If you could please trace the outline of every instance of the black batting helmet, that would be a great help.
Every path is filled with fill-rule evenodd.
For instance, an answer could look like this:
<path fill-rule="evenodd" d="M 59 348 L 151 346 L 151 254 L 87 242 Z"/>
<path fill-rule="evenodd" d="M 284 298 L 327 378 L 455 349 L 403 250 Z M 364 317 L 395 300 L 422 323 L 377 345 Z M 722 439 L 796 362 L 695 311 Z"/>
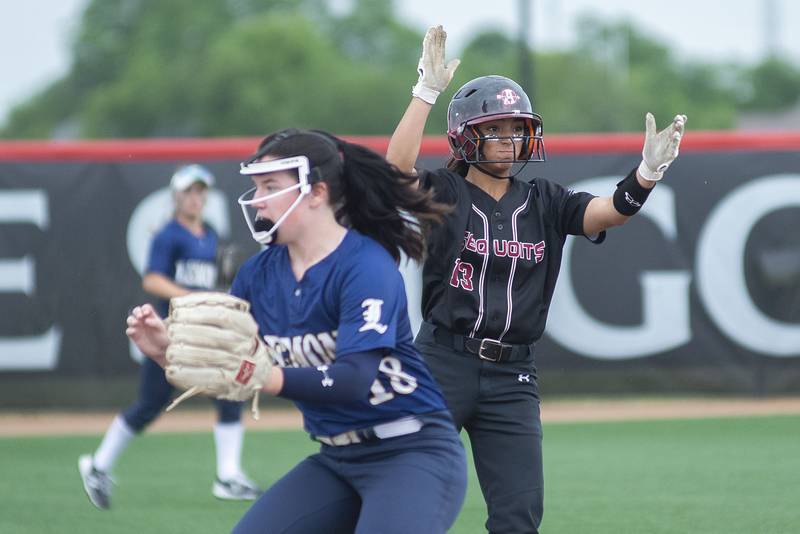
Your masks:
<path fill-rule="evenodd" d="M 522 137 L 522 147 L 519 154 L 515 155 L 515 162 L 545 161 L 545 153 L 542 135 L 542 117 L 533 111 L 531 101 L 520 85 L 507 77 L 492 75 L 477 78 L 466 83 L 455 93 L 448 107 L 448 139 L 454 159 L 471 163 L 491 162 L 484 159 L 481 152 L 482 144 L 486 140 L 474 126 L 481 123 L 498 119 L 516 118 L 525 120 L 525 133 Z"/>

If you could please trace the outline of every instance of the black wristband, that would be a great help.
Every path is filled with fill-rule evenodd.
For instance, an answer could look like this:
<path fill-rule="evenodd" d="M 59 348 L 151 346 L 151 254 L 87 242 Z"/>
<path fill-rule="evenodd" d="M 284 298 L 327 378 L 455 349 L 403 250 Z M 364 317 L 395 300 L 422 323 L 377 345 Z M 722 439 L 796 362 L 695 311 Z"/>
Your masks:
<path fill-rule="evenodd" d="M 624 179 L 617 184 L 617 188 L 613 196 L 613 204 L 615 209 L 621 214 L 627 216 L 635 215 L 641 208 L 652 190 L 641 186 L 636 176 L 637 170 L 635 167 Z"/>

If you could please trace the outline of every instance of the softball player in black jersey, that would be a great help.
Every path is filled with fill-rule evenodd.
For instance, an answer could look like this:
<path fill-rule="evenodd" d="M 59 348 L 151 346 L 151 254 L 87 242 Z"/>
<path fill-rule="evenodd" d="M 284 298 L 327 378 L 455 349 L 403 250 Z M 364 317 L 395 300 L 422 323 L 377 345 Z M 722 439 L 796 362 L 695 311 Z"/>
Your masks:
<path fill-rule="evenodd" d="M 541 116 L 534 112 L 529 98 L 516 82 L 500 76 L 484 76 L 468 82 L 456 92 L 448 108 L 448 135 L 452 156 L 446 167 L 433 171 L 418 171 L 419 187 L 434 190 L 437 200 L 454 205 L 454 212 L 430 235 L 427 259 L 423 267 L 422 324 L 416 342 L 441 387 L 458 428 L 468 431 L 477 473 L 488 510 L 487 531 L 508 534 L 537 533 L 543 514 L 542 435 L 534 344 L 542 336 L 561 261 L 562 248 L 567 235 L 582 235 L 597 243 L 604 241 L 606 228 L 624 224 L 640 207 L 677 154 L 686 117 L 678 114 L 668 128 L 657 133 L 653 116 L 648 113 L 642 163 L 620 182 L 612 196 L 600 197 L 570 190 L 538 177 L 529 183 L 515 177 L 528 162 L 545 161 Z M 459 60 L 444 63 L 446 34 L 440 26 L 427 30 L 418 69 L 420 79 L 412 91 L 413 98 L 390 141 L 386 158 L 403 171 L 413 172 L 427 118 L 436 96 L 448 86 Z"/>

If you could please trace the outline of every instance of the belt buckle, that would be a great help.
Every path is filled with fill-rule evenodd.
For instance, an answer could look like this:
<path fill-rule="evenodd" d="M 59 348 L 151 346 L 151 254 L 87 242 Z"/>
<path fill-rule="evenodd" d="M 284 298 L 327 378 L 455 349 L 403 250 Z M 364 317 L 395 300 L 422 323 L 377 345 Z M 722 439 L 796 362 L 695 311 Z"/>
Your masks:
<path fill-rule="evenodd" d="M 478 355 L 481 359 L 493 362 L 498 362 L 502 355 L 502 351 L 503 343 L 498 340 L 487 338 L 483 338 L 481 341 L 478 353 Z M 493 358 L 484 354 L 484 350 L 486 349 L 487 345 L 491 347 L 497 347 L 498 352 L 495 358 Z"/>

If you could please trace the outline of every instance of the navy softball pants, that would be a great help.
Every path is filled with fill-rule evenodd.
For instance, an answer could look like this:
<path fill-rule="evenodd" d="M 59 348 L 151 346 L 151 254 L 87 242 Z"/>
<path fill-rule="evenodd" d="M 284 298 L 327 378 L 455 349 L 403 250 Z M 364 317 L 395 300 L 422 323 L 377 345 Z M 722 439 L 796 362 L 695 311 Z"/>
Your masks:
<path fill-rule="evenodd" d="M 164 369 L 148 358 L 144 358 L 140 371 L 139 394 L 137 401 L 123 412 L 122 416 L 127 424 L 133 431 L 138 433 L 145 429 L 149 424 L 157 418 L 170 402 L 170 397 L 173 391 L 173 386 L 167 381 Z M 240 420 L 241 408 L 243 403 L 214 399 L 218 412 L 218 422 L 223 423 L 232 423 Z"/>
<path fill-rule="evenodd" d="M 233 529 L 233 534 L 379 534 L 444 534 L 453 523 L 462 505 L 466 490 L 466 461 L 463 447 L 448 413 L 441 411 L 439 416 L 416 433 L 393 438 L 337 447 L 322 445 L 320 452 L 305 459 L 265 492 Z"/>

